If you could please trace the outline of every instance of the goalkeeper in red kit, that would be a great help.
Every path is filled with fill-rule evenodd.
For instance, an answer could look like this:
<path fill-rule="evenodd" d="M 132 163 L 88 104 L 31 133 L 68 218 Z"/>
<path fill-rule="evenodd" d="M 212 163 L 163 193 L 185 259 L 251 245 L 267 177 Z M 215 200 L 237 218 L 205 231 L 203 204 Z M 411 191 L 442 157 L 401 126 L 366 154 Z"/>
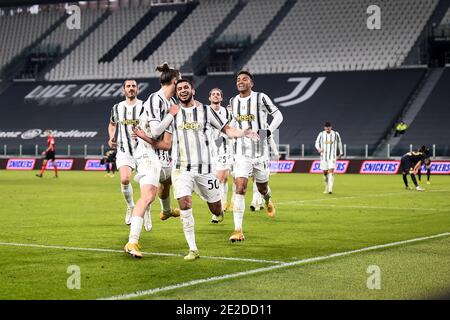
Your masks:
<path fill-rule="evenodd" d="M 41 153 L 43 154 L 41 155 L 45 156 L 40 173 L 35 175 L 38 177 L 42 178 L 48 162 L 50 159 L 52 162 L 55 174 L 55 178 L 59 177 L 58 176 L 57 167 L 55 159 L 55 140 L 50 130 L 46 130 L 47 136 L 47 149 Z"/>

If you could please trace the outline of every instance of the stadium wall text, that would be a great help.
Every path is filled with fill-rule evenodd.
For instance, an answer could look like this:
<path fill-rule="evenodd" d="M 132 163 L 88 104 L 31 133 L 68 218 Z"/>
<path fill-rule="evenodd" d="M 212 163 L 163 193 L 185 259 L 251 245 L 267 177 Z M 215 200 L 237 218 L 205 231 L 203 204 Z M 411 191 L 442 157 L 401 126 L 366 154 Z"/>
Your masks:
<path fill-rule="evenodd" d="M 340 174 L 377 174 L 390 175 L 400 173 L 400 160 L 387 160 L 381 159 L 379 160 L 337 160 L 335 173 Z M 320 165 L 320 161 L 316 160 L 280 160 L 280 161 L 270 161 L 270 170 L 274 173 L 304 173 L 321 174 Z M 59 170 L 106 171 L 105 166 L 101 164 L 100 159 L 96 158 L 57 158 L 56 163 Z M 41 169 L 43 158 L 18 158 L 0 159 L 0 169 L 13 170 L 19 170 L 23 171 Z M 438 161 L 432 161 L 431 168 L 431 174 L 450 175 L 450 160 L 440 160 Z M 53 169 L 51 162 L 47 163 L 47 169 Z M 421 171 L 425 172 L 425 166 L 423 166 Z"/>

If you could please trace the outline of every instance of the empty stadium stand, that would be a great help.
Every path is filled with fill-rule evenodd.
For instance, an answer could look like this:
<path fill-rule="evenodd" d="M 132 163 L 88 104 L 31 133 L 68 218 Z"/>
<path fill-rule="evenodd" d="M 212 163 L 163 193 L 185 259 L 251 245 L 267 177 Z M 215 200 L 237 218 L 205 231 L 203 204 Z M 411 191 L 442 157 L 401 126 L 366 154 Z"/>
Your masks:
<path fill-rule="evenodd" d="M 64 11 L 51 9 L 51 10 L 39 12 L 38 14 L 32 14 L 27 12 L 11 15 L 13 16 L 5 15 L 0 17 L 0 43 L 2 44 L 0 47 L 0 71 L 4 72 L 7 65 L 12 63 L 14 59 L 20 56 L 24 51 L 28 49 L 40 39 L 45 36 L 50 29 L 63 22 L 61 19 L 65 13 Z"/>
<path fill-rule="evenodd" d="M 341 71 L 346 70 L 378 70 L 401 66 L 404 60 L 437 4 L 437 0 L 402 0 L 394 1 L 384 0 L 376 2 L 381 8 L 382 25 L 380 30 L 368 30 L 366 22 L 368 15 L 366 11 L 373 1 L 363 0 L 345 0 L 332 2 L 325 0 L 299 0 L 271 36 L 248 62 L 246 67 L 256 73 Z"/>

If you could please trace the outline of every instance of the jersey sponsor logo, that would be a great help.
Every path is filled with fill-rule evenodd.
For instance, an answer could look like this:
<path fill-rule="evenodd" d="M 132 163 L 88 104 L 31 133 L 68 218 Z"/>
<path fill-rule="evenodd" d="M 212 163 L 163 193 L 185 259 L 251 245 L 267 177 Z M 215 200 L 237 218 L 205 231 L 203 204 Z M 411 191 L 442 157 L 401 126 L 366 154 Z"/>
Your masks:
<path fill-rule="evenodd" d="M 91 160 L 87 160 L 85 164 L 84 170 L 91 171 L 104 171 L 105 169 L 105 165 L 103 164 L 101 164 L 101 160 L 95 159 L 89 159 Z"/>
<path fill-rule="evenodd" d="M 337 160 L 336 162 L 336 166 L 334 170 L 335 173 L 344 174 L 347 172 L 349 165 L 350 160 Z M 320 169 L 320 160 L 316 160 L 312 162 L 309 173 L 323 173 L 323 170 Z"/>
<path fill-rule="evenodd" d="M 124 120 L 120 121 L 121 124 L 126 125 L 131 125 L 136 126 L 140 124 L 140 121 L 139 120 L 127 119 L 129 120 Z"/>
<path fill-rule="evenodd" d="M 241 122 L 244 121 L 254 121 L 256 120 L 256 116 L 252 114 L 248 115 L 246 114 L 242 114 L 244 115 L 237 115 L 236 120 Z"/>
<path fill-rule="evenodd" d="M 71 170 L 73 165 L 73 159 L 56 159 L 55 161 L 58 170 Z M 46 169 L 53 169 L 53 161 L 48 161 L 46 167 Z"/>
<path fill-rule="evenodd" d="M 430 173 L 433 174 L 450 174 L 450 162 L 444 161 L 438 161 L 440 162 L 433 161 L 431 164 L 430 169 Z M 424 163 L 421 167 L 422 174 L 423 173 L 425 173 L 427 169 L 426 168 L 425 164 Z"/>
<path fill-rule="evenodd" d="M 292 172 L 294 167 L 295 161 L 287 160 L 281 160 L 279 161 L 271 161 L 269 162 L 269 166 L 270 172 L 283 173 L 290 173 Z"/>
<path fill-rule="evenodd" d="M 361 174 L 395 174 L 398 172 L 400 165 L 400 161 L 379 161 L 373 160 L 375 161 L 364 161 L 361 166 L 360 171 Z"/>
<path fill-rule="evenodd" d="M 178 126 L 180 130 L 200 130 L 202 126 L 200 123 L 196 122 L 183 122 Z"/>
<path fill-rule="evenodd" d="M 36 159 L 9 159 L 7 163 L 6 169 L 9 170 L 33 170 L 35 165 Z"/>
<path fill-rule="evenodd" d="M 319 77 L 315 80 L 313 82 L 306 91 L 302 94 L 304 90 L 310 82 L 312 78 L 308 77 L 298 77 L 290 78 L 286 81 L 291 82 L 298 82 L 297 86 L 287 95 L 275 98 L 273 101 L 283 107 L 287 107 L 300 104 L 300 103 L 304 102 L 312 97 L 323 83 L 326 79 L 326 77 Z"/>

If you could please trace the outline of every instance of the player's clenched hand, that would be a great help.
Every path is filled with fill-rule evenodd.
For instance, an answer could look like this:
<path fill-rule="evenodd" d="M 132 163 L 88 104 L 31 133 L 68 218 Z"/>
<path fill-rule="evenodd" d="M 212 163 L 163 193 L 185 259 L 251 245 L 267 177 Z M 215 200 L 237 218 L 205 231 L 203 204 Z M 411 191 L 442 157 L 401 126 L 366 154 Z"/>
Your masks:
<path fill-rule="evenodd" d="M 178 112 L 180 108 L 180 106 L 178 105 L 173 104 L 171 107 L 170 105 L 169 112 L 172 116 L 175 116 Z"/>
<path fill-rule="evenodd" d="M 113 140 L 115 139 L 110 139 L 108 142 L 108 144 L 111 149 L 115 149 L 117 147 L 117 143 Z"/>
<path fill-rule="evenodd" d="M 132 129 L 133 134 L 138 137 L 142 139 L 145 139 L 147 136 L 144 130 L 138 126 L 133 126 Z"/>
<path fill-rule="evenodd" d="M 258 140 L 259 138 L 259 136 L 257 132 L 255 132 L 248 128 L 244 132 L 245 137 L 247 137 L 254 140 Z"/>

